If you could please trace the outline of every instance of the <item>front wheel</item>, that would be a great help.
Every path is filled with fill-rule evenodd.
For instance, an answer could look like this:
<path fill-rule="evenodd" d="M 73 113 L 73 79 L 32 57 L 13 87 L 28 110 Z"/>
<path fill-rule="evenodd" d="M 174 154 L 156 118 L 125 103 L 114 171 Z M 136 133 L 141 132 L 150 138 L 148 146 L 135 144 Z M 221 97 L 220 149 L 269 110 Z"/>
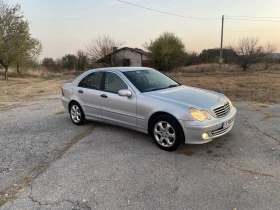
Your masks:
<path fill-rule="evenodd" d="M 167 115 L 160 115 L 154 119 L 151 125 L 152 127 L 151 133 L 154 140 L 158 147 L 159 147 L 164 150 L 168 151 L 172 151 L 178 148 L 178 147 L 184 139 L 184 135 L 181 126 L 177 120 L 171 116 Z"/>
<path fill-rule="evenodd" d="M 73 123 L 77 125 L 82 125 L 84 123 L 85 119 L 85 117 L 82 109 L 80 105 L 76 102 L 72 102 L 70 105 L 69 111 L 70 113 L 70 117 Z"/>

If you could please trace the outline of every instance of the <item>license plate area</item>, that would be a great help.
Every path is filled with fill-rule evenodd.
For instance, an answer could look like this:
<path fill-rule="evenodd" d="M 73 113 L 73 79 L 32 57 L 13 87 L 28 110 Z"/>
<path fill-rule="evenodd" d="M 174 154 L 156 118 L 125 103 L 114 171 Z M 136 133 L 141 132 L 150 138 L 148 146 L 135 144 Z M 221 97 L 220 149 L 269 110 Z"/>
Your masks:
<path fill-rule="evenodd" d="M 231 126 L 235 119 L 236 118 L 232 118 L 222 123 L 222 128 L 227 128 Z"/>

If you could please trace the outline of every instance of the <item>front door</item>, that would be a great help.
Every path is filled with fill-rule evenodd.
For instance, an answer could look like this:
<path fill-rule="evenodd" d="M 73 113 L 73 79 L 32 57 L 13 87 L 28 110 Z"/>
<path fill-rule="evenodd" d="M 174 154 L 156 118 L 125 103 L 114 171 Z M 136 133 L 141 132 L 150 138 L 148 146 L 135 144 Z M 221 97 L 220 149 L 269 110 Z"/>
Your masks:
<path fill-rule="evenodd" d="M 119 124 L 126 126 L 131 126 L 136 127 L 136 95 L 130 87 L 126 83 L 121 77 L 121 76 L 114 72 L 105 72 L 104 88 L 104 92 L 100 95 L 101 101 L 101 109 L 102 117 L 106 120 Z M 131 97 L 123 96 L 118 96 L 118 91 L 123 89 L 127 89 L 133 92 Z"/>

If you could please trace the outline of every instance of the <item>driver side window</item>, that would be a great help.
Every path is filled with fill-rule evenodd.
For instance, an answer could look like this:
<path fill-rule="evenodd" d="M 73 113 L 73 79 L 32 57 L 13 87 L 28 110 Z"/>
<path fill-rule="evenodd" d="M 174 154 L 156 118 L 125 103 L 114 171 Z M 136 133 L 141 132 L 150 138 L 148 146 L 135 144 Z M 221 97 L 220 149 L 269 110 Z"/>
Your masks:
<path fill-rule="evenodd" d="M 118 91 L 123 89 L 127 89 L 128 87 L 124 81 L 116 74 L 111 72 L 107 72 L 105 78 L 105 84 L 104 91 L 115 93 L 118 93 Z"/>

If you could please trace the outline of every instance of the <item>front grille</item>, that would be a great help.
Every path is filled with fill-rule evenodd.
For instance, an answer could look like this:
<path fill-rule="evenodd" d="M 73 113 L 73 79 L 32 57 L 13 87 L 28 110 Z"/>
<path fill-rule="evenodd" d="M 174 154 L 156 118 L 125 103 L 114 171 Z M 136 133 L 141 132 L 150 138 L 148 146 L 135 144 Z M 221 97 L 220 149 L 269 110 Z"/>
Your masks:
<path fill-rule="evenodd" d="M 215 115 L 216 113 L 216 117 L 220 118 L 226 116 L 230 111 L 230 107 L 229 103 L 226 103 L 226 104 L 215 109 L 214 110 Z"/>
<path fill-rule="evenodd" d="M 230 125 L 229 127 L 225 128 L 220 128 L 211 132 L 212 136 L 214 137 L 218 135 L 222 134 L 228 131 L 231 127 Z"/>

